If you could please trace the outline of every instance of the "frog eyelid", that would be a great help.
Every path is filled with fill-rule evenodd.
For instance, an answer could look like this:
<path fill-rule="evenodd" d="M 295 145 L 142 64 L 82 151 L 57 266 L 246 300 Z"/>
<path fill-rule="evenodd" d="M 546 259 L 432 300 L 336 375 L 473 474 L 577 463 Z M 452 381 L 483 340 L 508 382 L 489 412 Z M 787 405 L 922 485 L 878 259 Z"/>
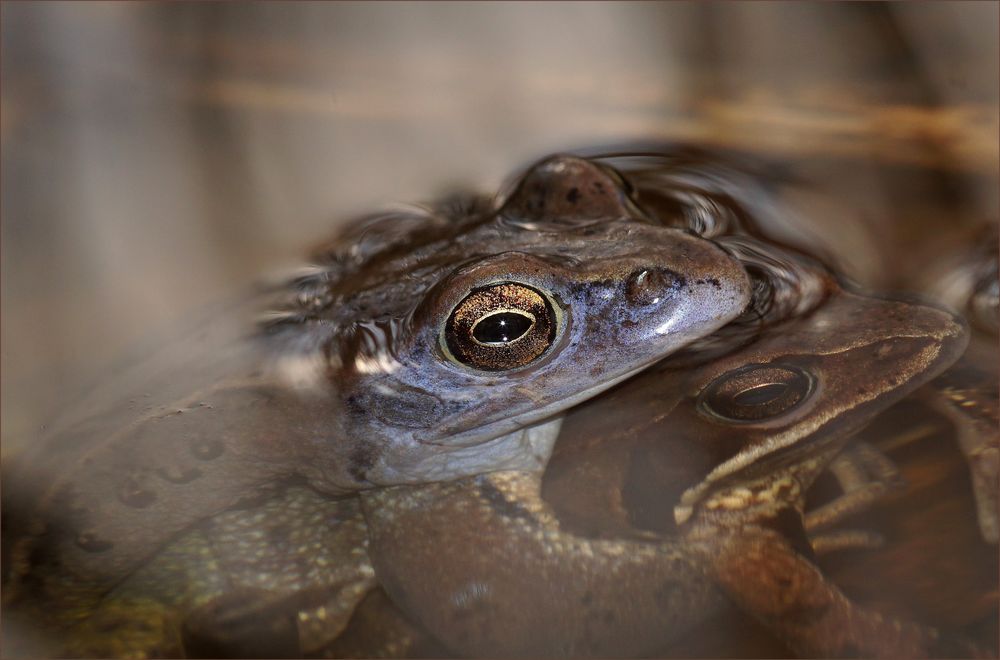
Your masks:
<path fill-rule="evenodd" d="M 453 305 L 441 327 L 437 342 L 440 351 L 449 363 L 467 372 L 492 375 L 516 373 L 550 356 L 564 334 L 566 314 L 563 306 L 549 293 L 539 286 L 508 279 L 499 279 L 469 289 L 457 304 Z M 527 328 L 511 340 L 500 342 L 483 342 L 472 333 L 486 320 L 502 314 L 515 314 L 530 321 Z"/>
<path fill-rule="evenodd" d="M 816 379 L 809 371 L 793 365 L 771 363 L 747 365 L 727 372 L 717 377 L 705 387 L 699 395 L 695 404 L 698 411 L 707 417 L 730 424 L 756 424 L 767 423 L 799 408 L 814 396 L 817 389 Z"/>

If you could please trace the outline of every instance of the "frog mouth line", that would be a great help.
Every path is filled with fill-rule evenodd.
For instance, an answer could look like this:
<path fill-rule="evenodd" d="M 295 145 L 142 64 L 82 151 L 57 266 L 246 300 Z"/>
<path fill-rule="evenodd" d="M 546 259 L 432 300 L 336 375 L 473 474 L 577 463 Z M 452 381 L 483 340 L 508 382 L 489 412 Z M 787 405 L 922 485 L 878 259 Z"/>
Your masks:
<path fill-rule="evenodd" d="M 585 389 L 573 395 L 566 397 L 546 406 L 531 409 L 523 415 L 535 418 L 529 425 L 535 425 L 547 422 L 575 406 L 594 397 L 617 384 L 634 376 L 639 373 L 648 369 L 664 358 L 661 356 L 599 384 Z M 511 424 L 510 429 L 468 442 L 444 442 L 437 440 L 416 440 L 420 445 L 448 448 L 470 447 L 483 444 L 505 436 L 525 426 L 525 419 L 516 416 L 477 426 L 445 428 L 442 433 L 445 437 L 455 437 L 468 434 L 503 421 Z"/>

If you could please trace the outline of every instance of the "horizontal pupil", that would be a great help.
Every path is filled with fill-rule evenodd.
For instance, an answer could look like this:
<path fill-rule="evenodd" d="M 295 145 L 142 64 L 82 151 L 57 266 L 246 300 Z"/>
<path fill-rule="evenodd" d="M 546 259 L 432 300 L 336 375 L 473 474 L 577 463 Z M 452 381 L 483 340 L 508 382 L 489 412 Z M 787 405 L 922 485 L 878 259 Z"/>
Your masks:
<path fill-rule="evenodd" d="M 751 406 L 769 403 L 775 400 L 784 394 L 788 388 L 788 385 L 784 383 L 769 383 L 750 388 L 739 393 L 733 397 L 733 402 L 739 405 Z"/>
<path fill-rule="evenodd" d="M 481 343 L 488 344 L 494 344 L 511 342 L 519 338 L 529 331 L 533 324 L 533 320 L 525 315 L 511 312 L 502 312 L 485 317 L 476 324 L 472 332 L 474 338 Z"/>

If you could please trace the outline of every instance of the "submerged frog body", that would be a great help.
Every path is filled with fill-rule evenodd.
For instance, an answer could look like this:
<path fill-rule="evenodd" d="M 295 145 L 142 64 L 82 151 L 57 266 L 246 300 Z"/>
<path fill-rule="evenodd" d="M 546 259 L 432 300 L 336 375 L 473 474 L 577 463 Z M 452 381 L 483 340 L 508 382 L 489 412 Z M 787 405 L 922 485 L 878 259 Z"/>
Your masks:
<path fill-rule="evenodd" d="M 165 377 L 149 405 L 114 404 L 51 438 L 22 460 L 18 482 L 36 486 L 8 566 L 5 596 L 17 622 L 69 630 L 69 647 L 97 655 L 176 652 L 171 636 L 194 605 L 206 604 L 219 626 L 188 635 L 209 650 L 242 598 L 232 584 L 269 594 L 258 602 L 265 612 L 272 601 L 301 614 L 294 635 L 300 648 L 335 634 L 354 601 L 372 582 L 356 506 L 336 499 L 361 489 L 452 480 L 501 469 L 537 474 L 547 462 L 561 411 L 627 378 L 737 316 L 750 298 L 748 277 L 738 261 L 707 240 L 645 220 L 614 171 L 577 158 L 556 157 L 532 167 L 503 204 L 455 203 L 440 212 L 418 210 L 376 219 L 348 233 L 317 256 L 317 267 L 279 294 L 262 339 L 221 331 L 207 360 L 180 359 L 182 378 Z M 240 509 L 275 498 L 298 516 L 318 521 L 310 533 L 291 523 L 271 533 L 277 544 L 234 556 L 245 564 L 247 580 L 219 579 L 212 561 L 198 566 L 171 557 L 211 556 L 211 548 L 253 544 Z M 172 606 L 152 639 L 131 639 L 120 624 L 148 604 Z M 167 595 L 141 589 L 145 568 L 159 560 L 190 577 Z M 285 567 L 280 547 L 313 548 L 314 558 Z M 152 362 L 163 366 L 184 353 L 183 346 Z M 350 549 L 347 560 L 322 550 Z M 273 580 L 260 562 L 279 567 Z M 179 545 L 163 548 L 181 533 Z"/>

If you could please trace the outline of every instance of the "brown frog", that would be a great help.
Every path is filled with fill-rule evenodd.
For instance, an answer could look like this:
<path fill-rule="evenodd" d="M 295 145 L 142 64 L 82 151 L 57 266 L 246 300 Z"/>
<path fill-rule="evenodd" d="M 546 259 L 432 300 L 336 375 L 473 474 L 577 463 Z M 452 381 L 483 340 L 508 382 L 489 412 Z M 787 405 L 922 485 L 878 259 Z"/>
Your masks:
<path fill-rule="evenodd" d="M 274 295 L 266 333 L 249 337 L 237 321 L 254 300 L 237 307 L 220 323 L 210 323 L 119 378 L 125 385 L 92 395 L 83 420 L 67 424 L 23 458 L 5 484 L 7 512 L 5 590 L 7 630 L 24 635 L 39 626 L 59 640 L 55 651 L 93 655 L 241 654 L 248 649 L 270 655 L 314 652 L 338 633 L 354 605 L 375 579 L 366 551 L 365 526 L 378 501 L 367 502 L 363 519 L 352 492 L 454 480 L 488 472 L 539 474 L 546 462 L 563 412 L 725 324 L 740 313 L 751 295 L 742 264 L 708 240 L 650 222 L 630 198 L 626 184 L 613 170 L 575 157 L 554 157 L 531 168 L 502 203 L 471 199 L 370 219 L 319 253 L 314 268 Z M 257 642 L 258 620 L 274 622 L 279 627 Z"/>

